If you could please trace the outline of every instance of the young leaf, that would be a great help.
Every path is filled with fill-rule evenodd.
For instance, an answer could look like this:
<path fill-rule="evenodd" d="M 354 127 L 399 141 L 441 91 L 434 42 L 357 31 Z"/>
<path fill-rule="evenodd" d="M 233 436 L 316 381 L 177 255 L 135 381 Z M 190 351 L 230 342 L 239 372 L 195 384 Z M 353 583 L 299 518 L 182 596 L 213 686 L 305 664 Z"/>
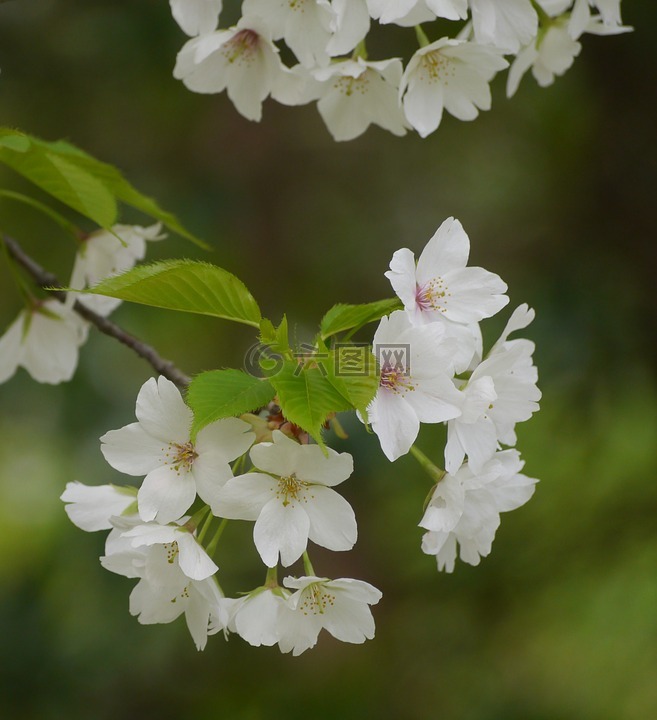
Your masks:
<path fill-rule="evenodd" d="M 271 385 L 275 388 L 283 414 L 290 421 L 309 433 L 321 447 L 326 448 L 321 435 L 321 429 L 330 413 L 352 409 L 350 402 L 330 383 L 325 374 L 326 370 L 322 370 L 322 360 L 318 360 L 318 366 L 300 369 L 298 361 L 284 361 L 281 371 L 269 378 Z"/>
<path fill-rule="evenodd" d="M 194 413 L 194 419 L 192 431 L 194 434 L 210 423 L 222 418 L 231 417 L 254 411 L 268 404 L 274 398 L 275 390 L 268 381 L 254 377 L 240 370 L 231 369 L 202 372 L 192 380 L 187 393 L 187 401 Z"/>
<path fill-rule="evenodd" d="M 399 299 L 393 298 L 360 305 L 338 304 L 332 307 L 323 317 L 320 326 L 321 338 L 325 339 L 340 332 L 357 329 L 370 322 L 375 321 L 401 307 Z"/>
<path fill-rule="evenodd" d="M 70 159 L 55 151 L 51 151 L 46 144 L 13 131 L 3 129 L 0 133 L 0 160 L 48 193 L 102 227 L 108 227 L 116 222 L 118 211 L 115 197 L 103 182 Z"/>
<path fill-rule="evenodd" d="M 56 198 L 102 227 L 109 228 L 117 219 L 117 202 L 121 201 L 163 223 L 171 230 L 205 248 L 209 247 L 186 230 L 174 215 L 161 209 L 155 201 L 137 191 L 115 167 L 100 161 L 76 147 L 64 141 L 47 142 L 8 128 L 0 128 L 0 160 Z"/>
<path fill-rule="evenodd" d="M 336 344 L 329 351 L 320 340 L 318 344 L 318 352 L 326 355 L 328 359 L 325 363 L 327 373 L 326 378 L 340 394 L 348 401 L 351 406 L 365 416 L 367 407 L 376 394 L 379 382 L 379 375 L 377 371 L 376 360 L 369 345 Z"/>
<path fill-rule="evenodd" d="M 235 276 L 219 267 L 203 262 L 184 260 L 173 260 L 139 266 L 123 274 L 109 278 L 85 292 L 107 296 L 156 307 L 213 316 L 246 324 L 259 328 L 261 316 L 258 304 L 243 283 Z"/>

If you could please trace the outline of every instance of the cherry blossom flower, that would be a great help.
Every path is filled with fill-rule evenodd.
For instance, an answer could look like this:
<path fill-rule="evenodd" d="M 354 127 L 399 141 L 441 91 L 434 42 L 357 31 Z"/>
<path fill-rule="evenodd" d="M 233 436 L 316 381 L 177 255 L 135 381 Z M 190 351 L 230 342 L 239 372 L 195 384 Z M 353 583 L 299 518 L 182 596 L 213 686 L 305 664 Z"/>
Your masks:
<path fill-rule="evenodd" d="M 227 612 L 228 616 L 227 628 L 231 632 L 235 632 L 252 646 L 273 646 L 278 642 L 281 635 L 280 619 L 282 614 L 290 611 L 287 605 L 287 600 L 291 593 L 286 589 L 278 587 L 273 588 L 261 587 L 238 599 L 226 598 L 222 601 L 222 605 Z"/>
<path fill-rule="evenodd" d="M 291 652 L 296 656 L 315 646 L 320 630 L 325 629 L 339 641 L 359 644 L 374 637 L 375 631 L 374 620 L 369 606 L 378 603 L 382 596 L 380 591 L 367 582 L 348 578 L 342 578 L 334 580 L 312 576 L 298 578 L 290 577 L 285 578 L 284 586 L 296 590 L 287 601 L 287 605 L 293 612 L 283 613 L 279 619 L 279 646 L 282 652 Z"/>
<path fill-rule="evenodd" d="M 301 63 L 307 67 L 327 65 L 330 59 L 327 50 L 335 20 L 335 14 L 329 0 L 244 0 L 242 11 L 245 15 L 259 16 L 269 26 L 273 40 L 283 39 Z"/>
<path fill-rule="evenodd" d="M 489 555 L 500 520 L 500 513 L 513 510 L 525 504 L 533 494 L 537 480 L 527 477 L 520 473 L 524 464 L 516 450 L 507 450 L 497 453 L 483 465 L 480 473 L 475 473 L 468 463 L 464 465 L 454 474 L 448 474 L 437 484 L 430 502 L 419 525 L 428 530 L 422 541 L 422 551 L 435 556 L 439 570 L 454 571 L 458 543 L 461 559 L 470 565 L 478 565 L 481 557 Z"/>
<path fill-rule="evenodd" d="M 218 19 L 222 9 L 223 0 L 170 0 L 171 11 L 174 18 L 182 30 L 189 36 L 196 36 L 214 31 L 217 27 Z"/>
<path fill-rule="evenodd" d="M 65 510 L 72 523 L 81 529 L 90 532 L 113 528 L 110 517 L 122 515 L 132 507 L 136 508 L 136 488 L 130 487 L 121 487 L 113 485 L 88 486 L 78 482 L 69 482 L 60 498 L 65 504 Z"/>
<path fill-rule="evenodd" d="M 394 59 L 377 62 L 368 62 L 360 58 L 336 63 L 314 72 L 314 77 L 322 83 L 320 91 L 322 95 L 318 103 L 319 112 L 335 140 L 342 141 L 351 140 L 360 135 L 373 123 L 378 125 L 398 136 L 406 134 L 406 123 L 398 101 L 398 89 L 402 73 L 401 61 Z"/>
<path fill-rule="evenodd" d="M 441 225 L 425 247 L 416 264 L 413 252 L 406 248 L 396 251 L 390 263 L 390 270 L 385 273 L 395 292 L 402 301 L 412 323 L 418 325 L 445 319 L 460 324 L 476 323 L 499 312 L 509 301 L 505 293 L 508 287 L 498 276 L 479 267 L 466 267 L 470 250 L 470 241 L 460 222 L 453 218 L 448 218 Z"/>
<path fill-rule="evenodd" d="M 469 0 L 471 11 L 475 38 L 478 43 L 491 45 L 508 53 L 517 53 L 521 46 L 528 44 L 537 35 L 538 27 L 538 17 L 531 0 Z"/>
<path fill-rule="evenodd" d="M 459 39 L 444 38 L 420 48 L 412 57 L 403 74 L 400 91 L 407 120 L 422 137 L 426 137 L 439 127 L 444 109 L 461 120 L 474 120 L 480 110 L 488 110 L 491 106 L 491 95 L 489 84 L 496 72 L 509 66 L 500 49 Z"/>
<path fill-rule="evenodd" d="M 92 233 L 84 240 L 76 256 L 69 287 L 82 290 L 86 287 L 91 287 L 106 278 L 129 270 L 139 261 L 144 259 L 146 252 L 146 242 L 160 240 L 167 236 L 161 233 L 162 225 L 158 223 L 148 227 L 118 225 L 112 226 L 112 231 L 102 230 Z M 101 316 L 107 316 L 121 304 L 121 300 L 105 296 L 68 293 L 67 303 L 72 305 L 75 299 Z"/>
<path fill-rule="evenodd" d="M 412 325 L 404 311 L 397 311 L 382 319 L 374 336 L 374 349 L 380 369 L 379 387 L 376 396 L 367 408 L 368 418 L 373 430 L 377 434 L 383 451 L 387 458 L 392 461 L 407 453 L 418 435 L 420 422 L 437 423 L 457 417 L 460 413 L 461 396 L 452 383 L 454 371 L 454 360 L 458 350 L 457 340 L 448 336 L 442 322 L 417 327 Z"/>
<path fill-rule="evenodd" d="M 269 27 L 260 18 L 244 16 L 235 27 L 202 35 L 187 42 L 178 54 L 173 76 L 181 80 L 192 91 L 202 93 L 218 93 L 226 89 L 229 97 L 239 112 L 249 120 L 260 121 L 262 114 L 262 103 L 269 94 L 282 68 L 277 48 L 272 44 Z"/>
<path fill-rule="evenodd" d="M 537 370 L 532 361 L 534 344 L 527 339 L 507 340 L 509 333 L 528 326 L 535 314 L 525 305 L 521 305 L 513 314 L 502 335 L 486 358 L 475 368 L 466 384 L 461 388 L 463 399 L 460 416 L 448 422 L 448 433 L 445 451 L 445 465 L 448 472 L 455 474 L 467 454 L 469 463 L 475 473 L 481 472 L 484 464 L 493 456 L 500 442 L 506 445 L 515 445 L 516 437 L 514 428 L 517 423 L 528 420 L 539 408 L 538 403 L 542 395 L 536 384 L 538 379 Z"/>
<path fill-rule="evenodd" d="M 18 367 L 23 367 L 36 381 L 49 384 L 57 384 L 71 379 L 77 366 L 79 347 L 86 341 L 88 333 L 88 324 L 69 307 L 53 299 L 34 304 L 31 308 L 23 310 L 0 339 L 0 383 L 4 382 L 14 375 Z"/>
<path fill-rule="evenodd" d="M 317 445 L 301 445 L 275 429 L 272 442 L 259 443 L 252 448 L 250 456 L 257 471 L 231 478 L 218 493 L 212 508 L 214 514 L 225 518 L 255 521 L 254 542 L 263 562 L 270 567 L 277 565 L 279 553 L 283 566 L 289 566 L 298 559 L 306 549 L 308 539 L 333 551 L 344 551 L 352 548 L 357 539 L 357 528 L 354 513 L 349 503 L 331 488 L 347 479 L 353 471 L 353 460 L 349 454 L 328 449 L 327 457 Z"/>
<path fill-rule="evenodd" d="M 215 502 L 220 487 L 233 474 L 228 463 L 245 453 L 253 442 L 254 436 L 248 424 L 236 418 L 218 420 L 199 431 L 193 443 L 190 436 L 193 417 L 192 411 L 184 402 L 179 391 L 171 381 L 161 376 L 157 381 L 152 377 L 142 387 L 137 397 L 136 410 L 137 422 L 107 433 L 101 437 L 101 449 L 107 462 L 118 471 L 135 476 L 146 475 L 138 493 L 139 514 L 142 520 L 166 523 L 180 518 L 192 504 L 197 494 L 208 504 Z"/>

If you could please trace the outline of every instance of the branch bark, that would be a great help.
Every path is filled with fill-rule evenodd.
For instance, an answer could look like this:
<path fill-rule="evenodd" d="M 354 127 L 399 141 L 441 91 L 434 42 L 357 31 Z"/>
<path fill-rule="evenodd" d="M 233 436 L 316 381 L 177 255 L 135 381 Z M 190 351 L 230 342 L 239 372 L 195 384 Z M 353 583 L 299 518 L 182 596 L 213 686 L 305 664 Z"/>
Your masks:
<path fill-rule="evenodd" d="M 178 369 L 172 362 L 161 357 L 154 348 L 124 330 L 114 322 L 92 311 L 77 301 L 73 305 L 74 311 L 97 328 L 101 332 L 114 338 L 134 351 L 137 355 L 145 360 L 160 374 L 166 377 L 182 389 L 186 388 L 191 382 L 191 378 Z M 37 286 L 50 290 L 53 296 L 61 302 L 65 302 L 67 294 L 63 289 L 57 277 L 43 268 L 23 250 L 17 241 L 10 237 L 2 236 L 10 256 L 32 277 Z"/>

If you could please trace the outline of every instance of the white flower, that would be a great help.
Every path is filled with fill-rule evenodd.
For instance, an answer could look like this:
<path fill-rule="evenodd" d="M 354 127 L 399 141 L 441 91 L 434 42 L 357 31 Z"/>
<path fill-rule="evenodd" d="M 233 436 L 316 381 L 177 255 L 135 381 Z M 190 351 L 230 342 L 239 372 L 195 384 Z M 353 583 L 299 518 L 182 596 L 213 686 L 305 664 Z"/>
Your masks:
<path fill-rule="evenodd" d="M 283 39 L 301 63 L 307 67 L 329 64 L 329 56 L 327 49 L 335 19 L 335 14 L 329 0 L 244 0 L 242 12 L 246 15 L 254 15 L 262 18 L 270 28 L 273 40 Z"/>
<path fill-rule="evenodd" d="M 576 39 L 587 30 L 592 18 L 590 7 L 596 7 L 600 13 L 603 23 L 610 28 L 620 28 L 622 22 L 621 19 L 620 0 L 575 0 L 571 14 L 568 28 L 572 38 Z"/>
<path fill-rule="evenodd" d="M 281 71 L 282 66 L 277 49 L 271 41 L 269 30 L 260 18 L 244 16 L 232 29 L 212 32 L 189 40 L 179 52 L 174 70 L 174 77 L 181 80 L 192 91 L 202 93 L 218 93 L 226 89 L 229 97 L 239 112 L 249 120 L 260 121 L 262 114 L 262 103 L 267 96 Z"/>
<path fill-rule="evenodd" d="M 74 289 L 83 289 L 95 285 L 106 278 L 129 270 L 139 261 L 144 259 L 146 252 L 146 241 L 155 241 L 163 239 L 165 235 L 161 234 L 162 225 L 158 223 L 148 227 L 118 225 L 112 226 L 112 231 L 102 230 L 92 233 L 83 241 L 76 257 L 69 286 Z M 105 296 L 68 293 L 68 304 L 76 300 L 98 314 L 106 316 L 121 304 L 121 300 Z"/>
<path fill-rule="evenodd" d="M 448 337 L 443 323 L 435 323 L 418 327 L 412 326 L 404 311 L 397 311 L 382 319 L 374 336 L 374 353 L 380 369 L 379 387 L 376 396 L 367 408 L 368 419 L 380 442 L 382 450 L 388 459 L 393 461 L 409 451 L 419 432 L 420 422 L 437 423 L 459 416 L 461 398 L 451 379 L 454 373 L 454 359 L 458 351 L 457 340 Z"/>
<path fill-rule="evenodd" d="M 406 248 L 396 251 L 390 263 L 390 270 L 385 273 L 395 292 L 402 301 L 409 318 L 415 326 L 443 319 L 462 324 L 476 323 L 497 313 L 508 303 L 507 286 L 498 276 L 479 267 L 466 267 L 470 250 L 470 241 L 460 222 L 449 217 L 441 225 L 425 247 L 416 265 L 414 253 Z"/>
<path fill-rule="evenodd" d="M 298 578 L 290 577 L 285 578 L 284 585 L 297 591 L 287 600 L 287 605 L 293 612 L 283 613 L 279 619 L 279 646 L 282 652 L 292 652 L 296 656 L 315 645 L 322 627 L 340 641 L 359 644 L 374 637 L 375 625 L 369 605 L 377 604 L 382 596 L 381 592 L 367 582 L 346 578 L 333 580 L 311 576 Z"/>
<path fill-rule="evenodd" d="M 246 452 L 255 438 L 248 424 L 236 418 L 226 418 L 208 425 L 199 432 L 194 442 L 189 439 L 193 417 L 191 409 L 184 403 L 179 391 L 172 382 L 161 376 L 157 381 L 152 377 L 141 388 L 137 398 L 136 409 L 137 422 L 107 433 L 101 437 L 101 449 L 107 462 L 118 471 L 135 476 L 146 475 L 138 493 L 139 514 L 142 520 L 166 523 L 180 518 L 193 503 L 197 493 L 205 503 L 211 504 L 215 501 L 219 488 L 232 474 L 228 463 Z"/>
<path fill-rule="evenodd" d="M 445 37 L 418 50 L 409 61 L 402 78 L 400 90 L 406 118 L 423 138 L 437 129 L 442 119 L 443 108 L 460 120 L 473 120 L 478 114 L 479 109 L 488 110 L 491 106 L 491 95 L 489 83 L 497 72 L 509 66 L 499 49 L 459 39 L 450 39 Z"/>
<path fill-rule="evenodd" d="M 322 81 L 321 98 L 318 103 L 319 112 L 335 140 L 342 141 L 353 139 L 361 134 L 373 123 L 378 125 L 398 136 L 406 134 L 405 119 L 398 102 L 398 89 L 402 73 L 401 60 L 393 59 L 377 62 L 368 62 L 359 57 L 355 60 L 347 60 L 313 72 L 317 81 Z"/>
<path fill-rule="evenodd" d="M 516 54 L 521 46 L 527 45 L 536 35 L 538 30 L 538 16 L 530 0 L 469 0 L 471 7 L 475 38 L 479 43 L 492 45 L 506 52 Z"/>
<path fill-rule="evenodd" d="M 327 51 L 330 56 L 344 55 L 354 49 L 359 42 L 365 38 L 370 28 L 370 17 L 367 6 L 366 0 L 333 0 L 332 5 L 334 16 L 332 27 L 332 35 L 327 45 Z"/>
<path fill-rule="evenodd" d="M 130 508 L 136 505 L 136 488 L 111 485 L 93 486 L 88 486 L 78 482 L 69 482 L 59 499 L 66 503 L 65 510 L 71 522 L 81 529 L 90 532 L 113 528 L 110 517 L 123 515 Z"/>
<path fill-rule="evenodd" d="M 185 527 L 151 524 L 141 525 L 133 518 L 112 518 L 114 528 L 107 539 L 101 563 L 107 570 L 131 578 L 140 578 L 130 596 L 130 611 L 142 624 L 169 623 L 184 613 L 190 633 L 198 649 L 203 650 L 209 632 L 216 632 L 226 626 L 228 616 L 221 603 L 223 596 L 214 576 L 217 567 Z"/>
<path fill-rule="evenodd" d="M 299 558 L 306 549 L 308 539 L 331 550 L 342 551 L 351 549 L 357 540 L 357 528 L 354 513 L 349 503 L 331 488 L 347 479 L 353 471 L 353 460 L 349 454 L 328 449 L 327 457 L 317 445 L 301 445 L 275 429 L 272 443 L 265 442 L 254 446 L 250 454 L 252 462 L 259 472 L 252 472 L 230 479 L 219 492 L 216 501 L 212 506 L 213 513 L 225 518 L 255 521 L 254 542 L 263 562 L 271 568 L 277 564 L 279 555 L 284 566 L 289 566 Z"/>
<path fill-rule="evenodd" d="M 526 327 L 534 317 L 534 313 L 522 304 L 513 314 L 502 335 L 486 358 L 474 370 L 470 378 L 462 388 L 461 415 L 448 422 L 448 435 L 445 450 L 446 471 L 453 473 L 457 471 L 467 453 L 469 463 L 475 473 L 480 473 L 484 465 L 494 454 L 500 442 L 506 445 L 514 445 L 516 441 L 515 424 L 529 419 L 539 409 L 538 402 L 542 395 L 536 385 L 538 377 L 532 358 L 535 344 L 525 339 L 507 341 L 508 335 L 515 330 Z"/>
<path fill-rule="evenodd" d="M 500 520 L 499 514 L 520 507 L 531 498 L 537 481 L 519 473 L 524 464 L 516 450 L 507 450 L 498 453 L 483 466 L 480 473 L 475 474 L 468 464 L 462 466 L 454 475 L 447 474 L 438 484 L 419 526 L 429 530 L 423 537 L 422 551 L 436 556 L 438 569 L 452 572 L 454 568 L 458 543 L 462 560 L 472 565 L 478 565 L 481 558 L 489 554 Z"/>
<path fill-rule="evenodd" d="M 161 586 L 173 583 L 169 578 L 172 571 L 170 566 L 175 565 L 189 579 L 200 581 L 205 579 L 217 572 L 218 568 L 188 528 L 183 525 L 163 525 L 154 522 L 137 525 L 122 532 L 121 536 L 133 549 L 150 548 L 144 556 L 144 576 L 154 585 Z"/>
<path fill-rule="evenodd" d="M 253 646 L 271 646 L 277 643 L 281 634 L 280 621 L 282 613 L 290 612 L 286 602 L 291 593 L 280 587 L 272 588 L 262 587 L 238 599 L 227 598 L 222 601 L 222 605 L 227 611 L 229 619 L 227 625 L 228 630 L 236 633 Z"/>
<path fill-rule="evenodd" d="M 182 30 L 189 36 L 195 36 L 211 32 L 216 29 L 218 23 L 218 19 L 222 9 L 222 0 L 170 0 L 171 11 L 174 18 Z"/>
<path fill-rule="evenodd" d="M 467 15 L 467 0 L 366 0 L 371 16 L 383 24 L 392 23 L 408 25 L 417 24 L 429 20 L 433 20 L 435 16 L 452 20 L 466 19 Z"/>
<path fill-rule="evenodd" d="M 515 93 L 524 74 L 531 68 L 533 76 L 541 87 L 546 87 L 553 83 L 556 76 L 563 75 L 571 66 L 581 50 L 581 44 L 572 38 L 566 26 L 566 18 L 555 21 L 528 46 L 521 50 L 513 62 L 509 71 L 507 82 L 507 97 L 512 97 Z"/>
<path fill-rule="evenodd" d="M 52 299 L 40 303 L 29 309 L 24 309 L 0 339 L 0 384 L 13 376 L 18 367 L 23 367 L 36 381 L 51 384 L 57 384 L 71 379 L 77 366 L 78 358 L 78 349 L 86 340 L 88 332 L 88 324 L 70 308 L 56 300 Z"/>

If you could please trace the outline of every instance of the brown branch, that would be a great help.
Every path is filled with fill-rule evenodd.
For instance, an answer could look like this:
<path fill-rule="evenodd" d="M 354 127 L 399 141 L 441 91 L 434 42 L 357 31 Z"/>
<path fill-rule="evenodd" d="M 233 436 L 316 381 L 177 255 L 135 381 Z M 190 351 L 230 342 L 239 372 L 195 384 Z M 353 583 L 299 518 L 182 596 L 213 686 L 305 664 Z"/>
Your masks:
<path fill-rule="evenodd" d="M 73 306 L 73 310 L 103 333 L 118 340 L 148 362 L 157 372 L 166 377 L 183 390 L 189 385 L 191 378 L 178 369 L 171 361 L 162 358 L 154 348 L 128 333 L 112 321 L 94 312 L 76 300 Z M 10 255 L 32 278 L 39 287 L 51 290 L 52 295 L 61 302 L 65 302 L 67 294 L 64 290 L 55 289 L 63 287 L 57 277 L 43 268 L 34 260 L 26 254 L 17 241 L 7 236 L 3 236 L 5 244 Z"/>

